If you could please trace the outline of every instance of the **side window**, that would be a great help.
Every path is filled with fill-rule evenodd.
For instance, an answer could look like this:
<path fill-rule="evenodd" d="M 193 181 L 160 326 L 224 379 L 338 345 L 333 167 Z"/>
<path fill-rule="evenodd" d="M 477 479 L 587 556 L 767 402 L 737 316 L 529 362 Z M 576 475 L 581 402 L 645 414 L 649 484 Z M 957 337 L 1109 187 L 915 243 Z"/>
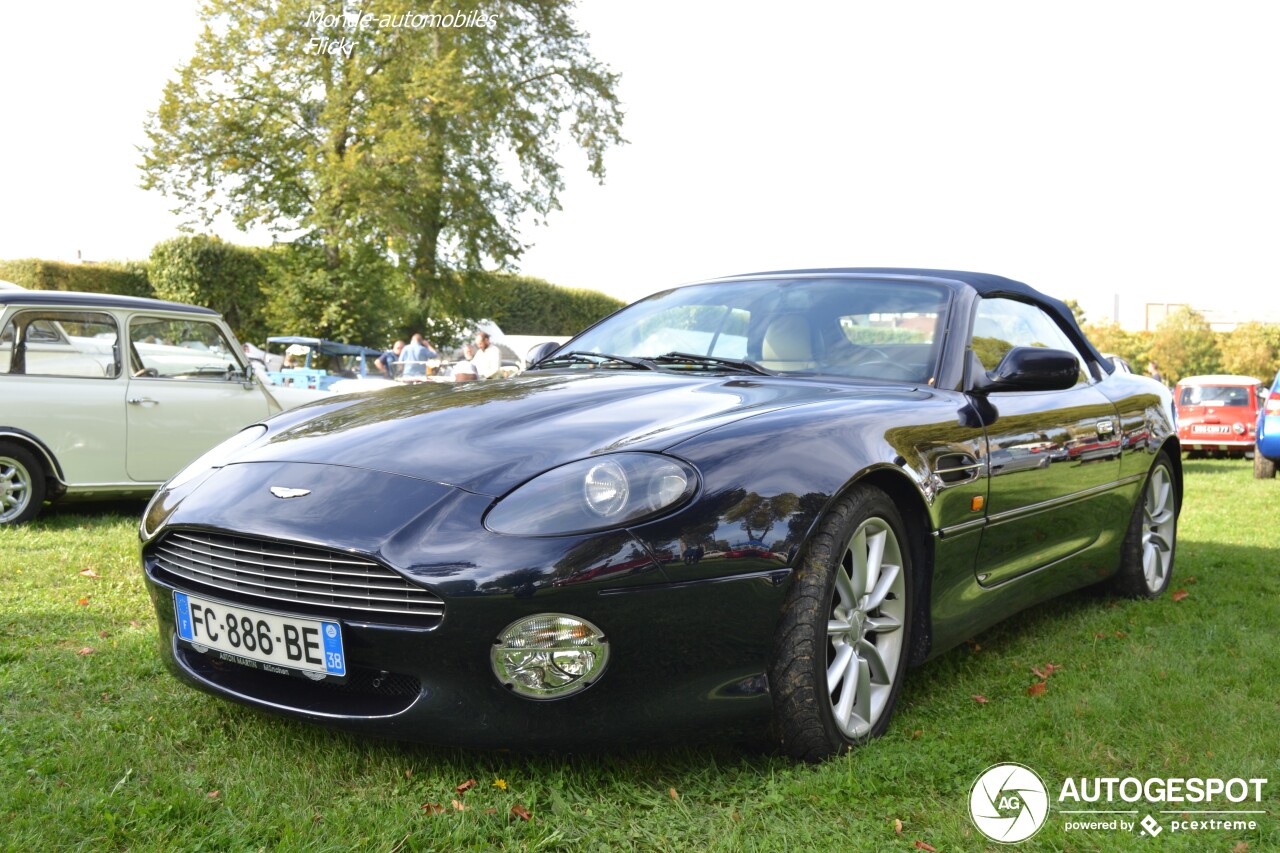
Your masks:
<path fill-rule="evenodd" d="M 107 379 L 115 378 L 120 372 L 117 325 L 112 316 L 96 312 L 35 309 L 16 312 L 0 330 L 0 374 Z"/>
<path fill-rule="evenodd" d="M 190 319 L 135 318 L 130 324 L 129 333 L 135 377 L 219 381 L 238 379 L 241 366 L 229 341 L 217 325 L 207 321 Z"/>
<path fill-rule="evenodd" d="M 1033 346 L 1062 350 L 1075 354 L 1081 370 L 1076 384 L 1088 382 L 1089 372 L 1079 351 L 1048 313 L 1036 306 L 1010 299 L 992 298 L 981 300 L 976 313 L 971 341 L 972 353 L 983 369 L 989 371 L 995 369 L 1008 351 L 1017 346 Z"/>

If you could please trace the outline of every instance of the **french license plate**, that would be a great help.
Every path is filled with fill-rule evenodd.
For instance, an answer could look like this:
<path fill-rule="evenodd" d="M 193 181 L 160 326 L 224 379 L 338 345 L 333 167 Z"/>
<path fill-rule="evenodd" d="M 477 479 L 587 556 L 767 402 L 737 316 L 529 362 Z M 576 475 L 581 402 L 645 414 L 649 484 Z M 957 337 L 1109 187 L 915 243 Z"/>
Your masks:
<path fill-rule="evenodd" d="M 1192 426 L 1192 432 L 1219 434 L 1228 433 L 1231 429 L 1226 425 L 1213 425 L 1197 424 Z"/>
<path fill-rule="evenodd" d="M 341 629 L 338 622 L 312 619 L 243 607 L 205 599 L 175 591 L 174 600 L 178 636 L 202 650 L 210 649 L 235 662 L 284 674 L 298 673 L 313 678 L 328 676 L 342 677 L 346 675 Z"/>

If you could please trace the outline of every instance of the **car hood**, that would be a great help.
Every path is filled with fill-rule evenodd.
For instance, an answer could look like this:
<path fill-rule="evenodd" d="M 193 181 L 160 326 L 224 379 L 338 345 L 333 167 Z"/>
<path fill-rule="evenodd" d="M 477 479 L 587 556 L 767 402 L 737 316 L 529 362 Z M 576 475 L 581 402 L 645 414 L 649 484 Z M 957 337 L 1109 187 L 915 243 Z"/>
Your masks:
<path fill-rule="evenodd" d="M 395 388 L 370 394 L 335 398 L 324 405 L 289 412 L 274 421 L 268 440 L 236 460 L 236 464 L 258 462 L 302 462 L 356 467 L 429 480 L 496 497 L 550 468 L 592 455 L 625 450 L 658 451 L 726 423 L 783 408 L 845 396 L 875 395 L 877 389 L 809 379 L 586 370 L 529 373 L 509 380 Z"/>

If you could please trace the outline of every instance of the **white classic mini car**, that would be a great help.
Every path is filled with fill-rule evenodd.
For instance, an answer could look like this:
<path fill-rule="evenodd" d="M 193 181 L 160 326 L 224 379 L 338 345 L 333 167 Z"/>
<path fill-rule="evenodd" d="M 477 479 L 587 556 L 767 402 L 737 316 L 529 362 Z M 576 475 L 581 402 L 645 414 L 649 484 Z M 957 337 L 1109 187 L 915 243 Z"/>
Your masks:
<path fill-rule="evenodd" d="M 0 526 L 35 518 L 45 501 L 148 495 L 184 465 L 246 425 L 325 395 L 299 389 L 265 387 L 248 368 L 242 349 L 220 315 L 209 309 L 158 300 L 102 294 L 0 289 Z"/>

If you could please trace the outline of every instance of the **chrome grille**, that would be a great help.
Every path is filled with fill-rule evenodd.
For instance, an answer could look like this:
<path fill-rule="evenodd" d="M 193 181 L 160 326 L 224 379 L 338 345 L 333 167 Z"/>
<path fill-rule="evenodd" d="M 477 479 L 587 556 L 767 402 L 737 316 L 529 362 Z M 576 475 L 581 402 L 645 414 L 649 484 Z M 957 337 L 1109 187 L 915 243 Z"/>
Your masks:
<path fill-rule="evenodd" d="M 150 550 L 160 570 L 202 585 L 255 598 L 276 606 L 283 602 L 295 602 L 346 614 L 391 615 L 421 617 L 443 617 L 444 607 L 442 599 L 374 561 L 342 552 L 238 536 L 184 530 L 168 533 Z"/>

